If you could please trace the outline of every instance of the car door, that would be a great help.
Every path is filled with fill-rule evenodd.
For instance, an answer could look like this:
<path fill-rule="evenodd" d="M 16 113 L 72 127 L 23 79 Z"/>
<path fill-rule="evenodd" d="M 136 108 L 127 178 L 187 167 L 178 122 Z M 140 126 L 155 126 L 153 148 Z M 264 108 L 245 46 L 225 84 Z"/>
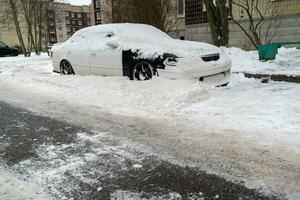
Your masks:
<path fill-rule="evenodd" d="M 87 44 L 87 38 L 84 36 L 80 37 L 78 37 L 76 39 L 68 41 L 71 43 L 64 50 L 64 56 L 67 61 L 71 64 L 75 74 L 82 75 L 89 75 L 90 73 L 90 67 L 89 62 L 90 50 L 88 45 Z"/>
<path fill-rule="evenodd" d="M 108 76 L 123 76 L 122 63 L 122 49 L 120 48 L 110 46 L 112 45 L 107 45 L 107 42 L 113 40 L 115 36 L 112 32 L 104 32 L 102 33 L 97 33 L 97 36 L 93 37 L 93 41 L 90 42 L 93 43 L 89 46 L 91 47 L 90 53 L 91 51 L 90 58 L 90 66 L 91 74 L 97 75 Z"/>

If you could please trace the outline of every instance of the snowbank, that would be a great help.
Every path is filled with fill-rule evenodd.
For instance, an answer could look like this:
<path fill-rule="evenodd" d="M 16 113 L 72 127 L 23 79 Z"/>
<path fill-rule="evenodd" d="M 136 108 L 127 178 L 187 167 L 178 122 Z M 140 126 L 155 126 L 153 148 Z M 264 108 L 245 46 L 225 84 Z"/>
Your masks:
<path fill-rule="evenodd" d="M 232 60 L 233 64 L 232 72 L 245 72 L 263 74 L 267 74 L 271 75 L 273 74 L 296 75 L 300 75 L 300 60 L 299 62 L 300 54 L 300 50 L 295 48 L 287 48 L 281 47 L 275 61 L 260 62 L 258 56 L 258 51 L 245 51 L 238 48 L 222 48 L 229 56 Z"/>

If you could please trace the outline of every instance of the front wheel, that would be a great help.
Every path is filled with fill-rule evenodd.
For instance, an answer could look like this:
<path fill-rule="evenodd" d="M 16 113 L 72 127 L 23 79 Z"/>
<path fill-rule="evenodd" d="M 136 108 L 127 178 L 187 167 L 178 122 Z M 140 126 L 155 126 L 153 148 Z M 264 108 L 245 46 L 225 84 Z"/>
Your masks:
<path fill-rule="evenodd" d="M 152 79 L 154 73 L 153 72 L 153 68 L 151 64 L 147 62 L 139 62 L 133 67 L 132 72 L 132 77 L 131 75 L 132 80 L 144 81 L 147 80 Z"/>
<path fill-rule="evenodd" d="M 71 65 L 68 61 L 64 60 L 63 60 L 60 65 L 60 71 L 62 75 L 70 75 L 74 74 L 74 73 L 73 69 Z"/>

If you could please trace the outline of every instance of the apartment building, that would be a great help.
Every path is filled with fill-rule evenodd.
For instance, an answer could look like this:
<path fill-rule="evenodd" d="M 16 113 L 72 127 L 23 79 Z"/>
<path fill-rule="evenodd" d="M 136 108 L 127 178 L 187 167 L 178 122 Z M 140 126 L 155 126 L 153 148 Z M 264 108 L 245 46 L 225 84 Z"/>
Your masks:
<path fill-rule="evenodd" d="M 113 0 L 92 0 L 92 6 L 93 12 L 92 10 L 95 25 L 102 24 L 112 23 L 113 21 Z"/>
<path fill-rule="evenodd" d="M 55 3 L 52 10 L 48 10 L 49 24 L 49 44 L 51 45 L 58 42 L 64 42 L 70 37 L 77 31 L 81 29 L 89 26 L 94 25 L 94 20 L 92 15 L 93 11 L 92 6 L 87 6 L 85 5 L 81 6 L 77 6 L 69 4 L 63 3 Z"/>
<path fill-rule="evenodd" d="M 265 23 L 261 30 L 262 34 L 265 34 L 270 24 L 274 23 L 274 14 L 278 18 L 277 22 L 276 33 L 275 33 L 272 41 L 300 41 L 300 0 L 259 0 L 259 9 L 265 14 Z M 203 0 L 177 0 L 177 11 L 179 19 L 185 18 L 185 31 L 180 33 L 177 37 L 184 35 L 186 39 L 190 40 L 208 42 L 212 42 L 210 34 L 210 29 L 206 13 L 206 9 L 203 3 Z M 229 46 L 236 46 L 245 49 L 253 49 L 253 47 L 245 35 L 236 24 L 235 25 L 231 20 L 229 24 L 230 28 L 230 33 Z M 243 26 L 248 27 L 248 21 L 246 11 L 237 6 L 232 5 L 232 11 L 234 16 Z M 183 9 L 186 12 L 181 13 Z"/>
<path fill-rule="evenodd" d="M 48 23 L 49 33 L 48 44 L 52 45 L 58 42 L 64 42 L 70 37 L 77 31 L 83 28 L 93 25 L 94 23 L 93 15 L 91 14 L 93 10 L 91 6 L 85 6 L 87 5 L 80 6 L 72 5 L 68 3 L 62 3 L 54 2 L 54 5 L 48 10 L 46 10 L 48 17 Z M 0 40 L 6 43 L 11 46 L 19 46 L 19 41 L 15 29 L 14 24 L 0 23 Z M 23 38 L 27 38 L 27 27 L 24 19 L 21 15 L 19 20 L 21 31 L 23 35 Z M 6 9 L 0 4 L 0 11 Z M 27 45 L 27 39 L 24 39 L 25 45 Z"/>

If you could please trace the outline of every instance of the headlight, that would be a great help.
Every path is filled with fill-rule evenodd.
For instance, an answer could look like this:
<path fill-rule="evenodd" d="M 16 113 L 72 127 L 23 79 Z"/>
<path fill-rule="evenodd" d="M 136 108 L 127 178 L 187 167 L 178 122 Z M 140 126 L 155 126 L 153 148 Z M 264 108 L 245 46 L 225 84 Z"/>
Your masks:
<path fill-rule="evenodd" d="M 165 59 L 164 64 L 164 65 L 169 66 L 176 66 L 177 62 L 177 59 L 173 57 L 169 57 Z"/>

